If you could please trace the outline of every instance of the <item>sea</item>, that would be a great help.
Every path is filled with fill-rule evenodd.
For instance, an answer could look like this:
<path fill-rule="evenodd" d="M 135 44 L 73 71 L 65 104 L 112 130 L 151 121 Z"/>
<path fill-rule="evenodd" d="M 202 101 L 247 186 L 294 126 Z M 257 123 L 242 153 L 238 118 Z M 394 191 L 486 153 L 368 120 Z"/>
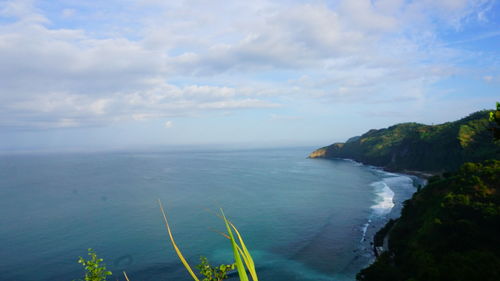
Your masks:
<path fill-rule="evenodd" d="M 0 281 L 69 280 L 83 279 L 84 271 L 77 258 L 87 256 L 87 250 L 92 247 L 113 275 L 107 280 L 125 280 L 121 272 L 126 271 L 131 281 L 165 280 L 192 280 L 174 252 L 164 225 L 158 201 L 163 202 L 176 243 L 193 268 L 200 262 L 200 256 L 206 256 L 212 265 L 231 263 L 233 254 L 229 240 L 219 233 L 225 230 L 224 222 L 216 215 L 221 209 L 240 231 L 254 259 L 260 280 L 287 281 L 355 280 L 355 274 L 375 260 L 372 246 L 373 234 L 390 219 L 398 217 L 404 201 L 416 191 L 415 184 L 420 179 L 407 175 L 391 173 L 346 159 L 325 160 L 306 158 L 315 147 L 248 149 L 222 148 L 160 149 L 87 152 L 5 153 L 0 156 Z M 228 280 L 239 280 L 234 273 Z"/>

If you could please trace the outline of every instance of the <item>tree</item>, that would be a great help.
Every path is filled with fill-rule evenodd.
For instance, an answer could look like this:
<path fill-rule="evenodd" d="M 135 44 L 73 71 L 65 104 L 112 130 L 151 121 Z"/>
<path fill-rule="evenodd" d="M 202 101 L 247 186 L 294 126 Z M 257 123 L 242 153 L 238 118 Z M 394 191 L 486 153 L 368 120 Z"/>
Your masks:
<path fill-rule="evenodd" d="M 489 120 L 492 122 L 494 122 L 492 125 L 492 129 L 495 140 L 500 140 L 500 102 L 496 102 L 496 110 L 491 112 L 490 111 L 490 116 Z"/>

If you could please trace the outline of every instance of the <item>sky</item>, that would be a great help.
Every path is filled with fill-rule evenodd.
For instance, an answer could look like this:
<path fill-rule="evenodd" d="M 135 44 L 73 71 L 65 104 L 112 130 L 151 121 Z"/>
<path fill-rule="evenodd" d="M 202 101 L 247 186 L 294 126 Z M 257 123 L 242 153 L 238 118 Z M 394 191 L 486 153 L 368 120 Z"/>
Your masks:
<path fill-rule="evenodd" d="M 372 128 L 381 128 L 403 122 L 434 124 L 456 120 L 478 110 L 493 108 L 500 99 L 500 2 L 488 0 L 398 0 L 278 1 L 125 0 L 115 1 L 66 0 L 62 1 L 0 0 L 0 151 L 127 148 L 176 145 L 255 146 L 327 145 L 363 133 Z"/>

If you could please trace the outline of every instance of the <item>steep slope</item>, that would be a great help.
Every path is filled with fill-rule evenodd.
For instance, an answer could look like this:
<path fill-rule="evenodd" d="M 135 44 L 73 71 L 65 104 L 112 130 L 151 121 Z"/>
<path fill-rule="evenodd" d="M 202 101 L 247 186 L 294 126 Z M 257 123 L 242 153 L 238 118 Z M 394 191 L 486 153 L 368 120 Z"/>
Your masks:
<path fill-rule="evenodd" d="M 413 198 L 405 203 L 401 216 L 389 232 L 389 250 L 381 255 L 376 262 L 358 274 L 357 279 L 363 281 L 388 280 L 438 281 L 500 280 L 500 161 L 490 160 L 481 164 L 469 163 L 464 164 L 457 173 L 431 179 L 428 186 L 414 194 Z"/>
<path fill-rule="evenodd" d="M 466 162 L 500 158 L 500 142 L 492 140 L 488 111 L 480 111 L 460 120 L 437 125 L 426 125 L 415 123 L 406 123 L 395 125 L 385 129 L 371 130 L 361 136 L 352 138 L 344 143 L 335 143 L 329 146 L 321 148 L 311 153 L 308 157 L 315 158 L 349 158 L 367 164 L 379 166 L 394 170 L 415 170 L 433 172 L 440 172 L 456 169 Z"/>

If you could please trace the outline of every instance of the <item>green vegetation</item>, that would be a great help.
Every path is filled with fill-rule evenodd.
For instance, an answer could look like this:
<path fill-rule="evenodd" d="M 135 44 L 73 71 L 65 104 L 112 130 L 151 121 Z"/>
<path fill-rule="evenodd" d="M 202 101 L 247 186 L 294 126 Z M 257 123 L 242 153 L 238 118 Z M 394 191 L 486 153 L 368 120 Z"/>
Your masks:
<path fill-rule="evenodd" d="M 102 258 L 98 258 L 96 253 L 92 249 L 88 249 L 89 260 L 86 260 L 81 257 L 79 258 L 78 263 L 80 263 L 84 266 L 85 274 L 84 281 L 106 281 L 107 276 L 112 275 L 112 271 L 107 271 L 105 265 L 100 263 L 104 262 Z M 201 275 L 206 277 L 201 281 L 220 281 L 224 280 L 228 278 L 227 273 L 235 268 L 235 264 L 231 264 L 229 265 L 223 264 L 216 267 L 211 266 L 207 258 L 203 256 L 199 258 L 201 263 L 197 266 Z M 124 277 L 129 281 L 128 277 L 124 271 Z"/>
<path fill-rule="evenodd" d="M 500 158 L 500 141 L 494 141 L 491 137 L 491 125 L 488 111 L 480 111 L 460 120 L 432 126 L 415 123 L 406 123 L 395 125 L 385 129 L 371 130 L 359 137 L 351 138 L 345 143 L 337 143 L 319 149 L 310 154 L 310 158 L 349 158 L 367 164 L 379 166 L 398 171 L 411 170 L 434 172 L 432 173 L 457 170 L 464 162 L 475 162 Z M 500 112 L 495 115 L 500 117 Z"/>
<path fill-rule="evenodd" d="M 500 195 L 499 191 L 500 181 L 500 161 L 490 160 L 483 163 L 465 163 L 458 172 L 431 178 L 429 185 L 414 195 L 412 199 L 406 202 L 401 217 L 394 225 L 389 233 L 389 250 L 381 255 L 374 264 L 360 272 L 357 277 L 361 281 L 382 280 L 442 281 L 447 280 L 462 281 L 471 280 L 500 280 Z"/>
<path fill-rule="evenodd" d="M 396 222 L 398 220 L 390 219 L 382 229 L 381 229 L 375 234 L 374 239 L 374 247 L 382 247 L 384 243 L 384 240 L 386 236 Z"/>
<path fill-rule="evenodd" d="M 103 260 L 102 258 L 98 258 L 97 255 L 93 249 L 89 248 L 88 250 L 88 254 L 90 257 L 90 259 L 86 260 L 84 258 L 80 257 L 78 261 L 84 268 L 85 272 L 85 276 L 83 280 L 88 281 L 105 281 L 109 275 L 112 275 L 112 273 L 106 270 L 105 264 L 102 264 Z"/>
<path fill-rule="evenodd" d="M 254 281 L 258 281 L 257 275 L 254 262 L 245 244 L 241 235 L 233 223 L 228 220 L 221 209 L 221 215 L 217 215 L 224 221 L 228 234 L 222 233 L 220 234 L 230 241 L 236 263 L 230 264 L 224 264 L 214 267 L 210 265 L 206 257 L 200 257 L 201 263 L 196 267 L 200 270 L 200 274 L 204 276 L 203 281 L 221 281 L 227 278 L 227 273 L 232 270 L 237 269 L 241 281 L 248 281 L 247 270 Z M 107 276 L 112 275 L 111 271 L 107 271 L 102 259 L 97 257 L 96 253 L 92 249 L 88 249 L 89 260 L 85 260 L 81 256 L 78 261 L 84 266 L 85 272 L 84 281 L 106 281 Z M 160 201 L 159 200 L 160 207 L 171 243 L 180 260 L 188 272 L 195 281 L 199 281 L 198 277 L 193 271 L 189 264 L 182 254 L 174 239 L 166 214 Z M 126 273 L 127 272 L 123 272 L 125 279 L 130 281 Z M 234 231 L 239 241 L 234 238 L 233 231 Z"/>
<path fill-rule="evenodd" d="M 498 190 L 500 183 L 500 123 L 500 102 L 495 112 L 480 111 L 460 120 L 432 126 L 414 123 L 398 124 L 385 129 L 369 131 L 361 136 L 352 138 L 344 143 L 337 143 L 319 149 L 310 154 L 310 158 L 348 158 L 368 164 L 375 165 L 398 171 L 412 170 L 432 172 L 437 175 L 430 178 L 428 186 L 417 191 L 410 200 L 406 201 L 399 220 L 392 220 L 374 236 L 374 248 L 382 246 L 387 238 L 388 249 L 379 256 L 375 262 L 357 275 L 359 281 L 385 280 L 390 281 L 437 281 L 500 280 L 500 194 Z"/>
<path fill-rule="evenodd" d="M 229 265 L 222 264 L 217 267 L 214 267 L 210 265 L 208 260 L 207 258 L 202 256 L 200 259 L 201 262 L 197 267 L 202 275 L 206 277 L 201 281 L 221 281 L 225 279 L 227 279 L 227 275 L 228 271 L 232 270 L 236 267 L 234 263 Z"/>
<path fill-rule="evenodd" d="M 496 104 L 496 111 L 494 111 L 490 112 L 489 120 L 493 123 L 492 128 L 493 133 L 494 137 L 496 140 L 500 140 L 500 104 L 498 101 Z"/>
<path fill-rule="evenodd" d="M 236 227 L 225 216 L 221 208 L 221 214 L 219 216 L 225 223 L 227 234 L 221 232 L 221 235 L 230 240 L 231 245 L 235 261 L 234 264 L 229 266 L 236 267 L 239 277 L 241 281 L 248 281 L 247 270 L 254 281 L 258 281 L 257 275 L 254 262 L 244 242 L 242 237 Z M 173 237 L 171 229 L 169 225 L 167 217 L 162 204 L 159 202 L 161 211 L 163 215 L 165 225 L 172 245 L 176 253 L 188 272 L 195 281 L 199 281 L 198 277 L 194 273 L 191 267 L 182 254 Z M 228 266 L 229 265 L 222 265 L 218 267 L 221 269 L 228 270 Z M 210 270 L 210 268 L 203 267 L 203 259 L 202 262 L 202 269 L 206 270 Z M 238 241 L 234 238 L 233 229 L 238 239 Z M 203 270 L 202 275 L 207 276 Z"/>

